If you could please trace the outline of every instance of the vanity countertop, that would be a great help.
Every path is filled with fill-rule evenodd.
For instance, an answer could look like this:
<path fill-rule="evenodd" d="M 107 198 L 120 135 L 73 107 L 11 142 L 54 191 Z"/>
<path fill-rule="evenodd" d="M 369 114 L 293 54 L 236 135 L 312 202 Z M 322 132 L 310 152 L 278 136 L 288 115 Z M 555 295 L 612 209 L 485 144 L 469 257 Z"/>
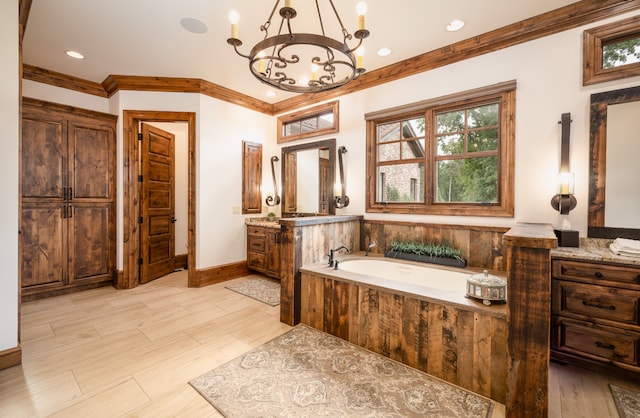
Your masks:
<path fill-rule="evenodd" d="M 257 226 L 270 228 L 277 229 L 282 229 L 277 217 L 275 221 L 270 221 L 265 217 L 255 217 L 253 218 L 246 218 L 244 223 L 248 226 Z"/>
<path fill-rule="evenodd" d="M 610 250 L 609 245 L 613 240 L 600 238 L 580 238 L 580 247 L 559 247 L 551 250 L 552 257 L 560 257 L 564 258 L 586 260 L 617 263 L 640 266 L 640 257 L 633 257 L 617 255 Z"/>

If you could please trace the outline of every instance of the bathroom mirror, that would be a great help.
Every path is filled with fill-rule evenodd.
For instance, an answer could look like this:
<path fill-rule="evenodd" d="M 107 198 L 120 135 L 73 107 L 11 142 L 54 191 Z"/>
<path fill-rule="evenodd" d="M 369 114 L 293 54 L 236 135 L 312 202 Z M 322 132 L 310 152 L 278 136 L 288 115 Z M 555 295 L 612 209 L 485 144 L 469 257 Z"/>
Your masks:
<path fill-rule="evenodd" d="M 330 139 L 315 142 L 282 148 L 282 217 L 290 217 L 335 214 L 335 205 L 333 199 L 334 176 L 335 170 L 335 139 Z"/>
<path fill-rule="evenodd" d="M 635 160 L 640 149 L 640 130 L 635 120 L 640 112 L 640 86 L 591 95 L 590 136 L 590 159 L 588 236 L 599 238 L 620 238 L 640 239 L 640 179 L 640 167 Z"/>

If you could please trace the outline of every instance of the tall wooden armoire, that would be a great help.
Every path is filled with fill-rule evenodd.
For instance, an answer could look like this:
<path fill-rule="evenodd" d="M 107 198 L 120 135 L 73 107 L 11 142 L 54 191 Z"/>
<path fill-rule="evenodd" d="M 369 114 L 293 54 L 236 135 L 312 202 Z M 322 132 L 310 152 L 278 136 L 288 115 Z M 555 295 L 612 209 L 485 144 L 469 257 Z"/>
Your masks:
<path fill-rule="evenodd" d="M 20 182 L 21 202 L 20 231 L 20 273 L 23 301 L 111 284 L 114 278 L 116 249 L 115 204 L 116 116 L 32 99 L 23 98 L 22 118 Z"/>

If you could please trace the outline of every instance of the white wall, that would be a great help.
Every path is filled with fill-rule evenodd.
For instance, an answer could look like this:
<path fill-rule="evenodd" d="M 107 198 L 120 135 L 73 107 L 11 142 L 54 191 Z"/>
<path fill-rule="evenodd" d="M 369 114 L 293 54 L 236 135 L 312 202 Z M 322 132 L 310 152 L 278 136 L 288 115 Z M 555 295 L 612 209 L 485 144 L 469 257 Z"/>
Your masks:
<path fill-rule="evenodd" d="M 640 77 L 589 86 L 582 86 L 582 33 L 585 26 L 437 69 L 345 96 L 340 97 L 340 133 L 314 139 L 337 137 L 337 146 L 344 145 L 348 151 L 343 156 L 349 167 L 345 169 L 350 206 L 336 212 L 340 214 L 364 214 L 367 219 L 396 220 L 418 222 L 504 226 L 511 226 L 518 222 L 541 222 L 561 226 L 561 216 L 550 206 L 550 199 L 556 192 L 556 179 L 559 168 L 561 127 L 558 123 L 562 113 L 571 112 L 571 169 L 575 174 L 577 206 L 568 216 L 573 228 L 580 231 L 581 236 L 586 236 L 588 200 L 589 129 L 589 100 L 592 93 L 639 85 Z M 517 80 L 516 104 L 515 187 L 515 218 L 411 215 L 365 214 L 366 148 L 365 122 L 362 116 L 367 113 L 510 80 Z M 626 18 L 634 14 L 629 14 L 618 18 L 602 21 L 588 27 Z"/>
<path fill-rule="evenodd" d="M 197 158 L 198 171 L 197 182 L 197 252 L 196 259 L 199 266 L 213 266 L 231 263 L 246 259 L 246 231 L 244 225 L 245 216 L 241 215 L 242 183 L 242 140 L 263 143 L 263 184 L 270 185 L 270 158 L 273 152 L 275 139 L 275 123 L 273 117 L 262 114 L 205 96 L 201 96 L 200 104 Z"/>
<path fill-rule="evenodd" d="M 0 155 L 4 156 L 0 169 L 0 191 L 3 203 L 0 207 L 0 264 L 3 270 L 0 276 L 0 351 L 18 347 L 18 213 L 19 197 L 18 193 L 19 129 L 19 70 L 18 1 L 1 1 L 0 6 L 0 78 L 2 85 L 0 92 Z"/>

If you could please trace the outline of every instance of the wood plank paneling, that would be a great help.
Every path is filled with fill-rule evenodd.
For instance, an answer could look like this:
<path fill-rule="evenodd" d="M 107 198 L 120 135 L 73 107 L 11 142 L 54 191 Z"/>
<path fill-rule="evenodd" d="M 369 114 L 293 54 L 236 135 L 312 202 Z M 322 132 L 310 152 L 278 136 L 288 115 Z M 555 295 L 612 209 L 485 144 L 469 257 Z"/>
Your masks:
<path fill-rule="evenodd" d="M 281 269 L 280 273 L 281 287 L 281 321 L 290 325 L 300 322 L 300 269 L 302 265 L 317 263 L 328 259 L 329 250 L 344 245 L 352 251 L 359 251 L 361 216 L 321 216 L 315 217 L 292 219 L 284 219 L 280 221 L 282 229 L 281 252 Z"/>
<path fill-rule="evenodd" d="M 332 334 L 358 345 L 500 402 L 504 402 L 506 397 L 506 318 L 497 316 L 487 308 L 488 314 L 433 302 L 429 303 L 417 298 L 342 280 L 326 275 L 315 274 L 306 271 L 301 274 L 301 319 L 303 323 Z"/>
<path fill-rule="evenodd" d="M 364 220 L 362 224 L 362 230 L 360 248 L 366 248 L 370 242 L 376 241 L 378 245 L 371 249 L 370 253 L 382 253 L 390 248 L 391 242 L 395 240 L 403 240 L 445 243 L 461 250 L 468 266 L 498 270 L 504 270 L 504 261 L 502 245 L 502 236 L 510 228 L 435 224 L 427 224 L 407 222 Z"/>
<path fill-rule="evenodd" d="M 557 247 L 557 240 L 550 225 L 532 224 L 519 224 L 504 235 L 507 267 L 507 307 L 508 311 L 507 348 L 507 381 L 508 389 L 506 403 L 507 416 L 520 417 L 548 417 L 548 381 L 550 344 L 551 280 L 551 260 L 550 249 Z"/>

